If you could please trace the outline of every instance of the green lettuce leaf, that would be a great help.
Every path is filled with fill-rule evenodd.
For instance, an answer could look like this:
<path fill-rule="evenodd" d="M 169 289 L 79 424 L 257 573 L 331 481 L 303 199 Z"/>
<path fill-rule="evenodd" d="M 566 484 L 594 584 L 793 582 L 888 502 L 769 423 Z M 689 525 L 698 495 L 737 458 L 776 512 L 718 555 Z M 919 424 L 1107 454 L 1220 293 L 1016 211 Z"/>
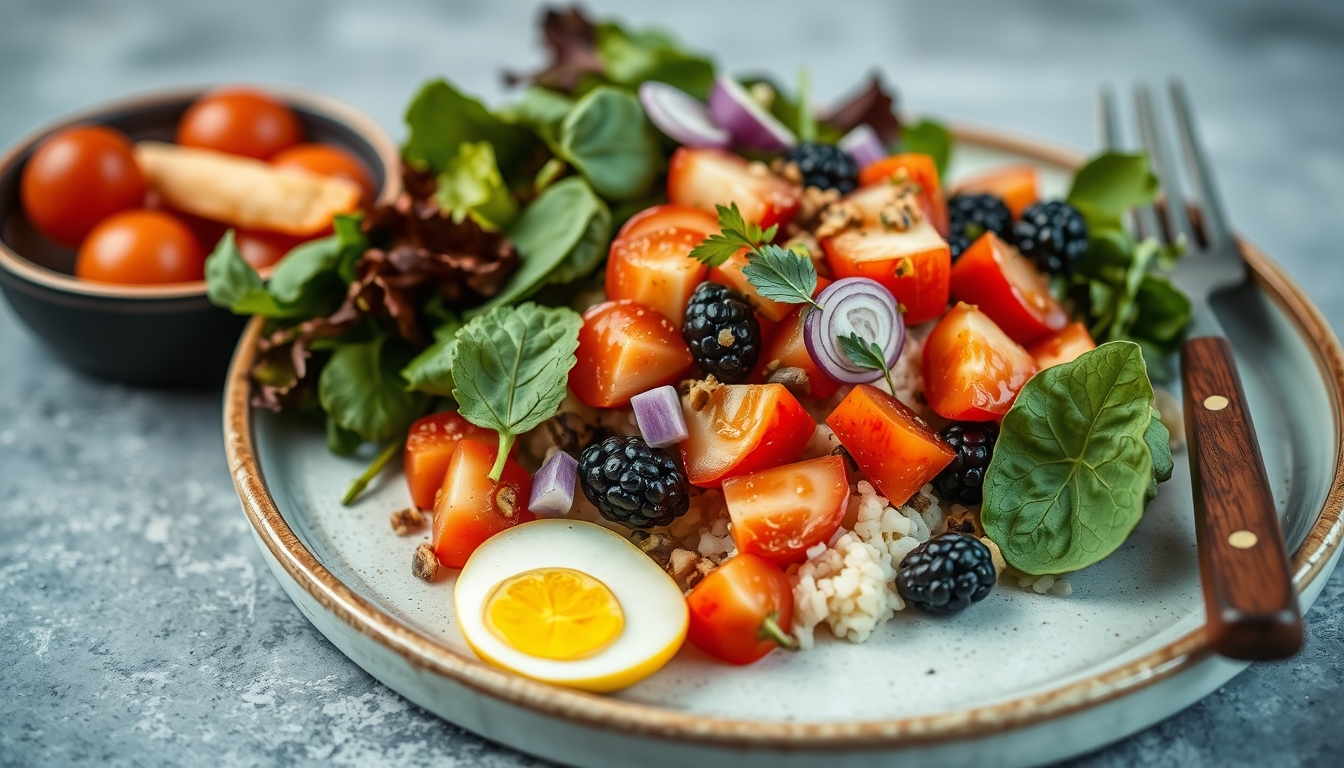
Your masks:
<path fill-rule="evenodd" d="M 507 226 L 517 213 L 517 206 L 505 184 L 496 162 L 493 146 L 488 142 L 464 142 L 438 175 L 435 199 L 443 212 L 450 213 L 454 223 L 460 223 L 468 216 L 486 231 L 497 231 Z"/>

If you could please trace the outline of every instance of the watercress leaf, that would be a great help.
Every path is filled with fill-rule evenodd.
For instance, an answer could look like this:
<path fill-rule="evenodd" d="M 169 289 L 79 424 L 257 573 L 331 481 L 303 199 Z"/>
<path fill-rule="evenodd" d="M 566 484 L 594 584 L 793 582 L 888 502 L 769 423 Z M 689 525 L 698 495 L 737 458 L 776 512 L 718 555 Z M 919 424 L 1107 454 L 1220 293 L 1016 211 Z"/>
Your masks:
<path fill-rule="evenodd" d="M 604 66 L 606 78 L 612 82 L 632 88 L 646 81 L 655 80 L 668 83 L 700 99 L 707 98 L 714 76 L 714 65 L 706 58 L 682 50 L 670 35 L 656 30 L 628 31 L 613 23 L 603 23 L 596 27 L 596 42 L 597 54 Z"/>
<path fill-rule="evenodd" d="M 338 425 L 334 419 L 328 418 L 325 420 L 326 430 L 326 442 L 329 450 L 333 453 L 340 456 L 352 456 L 364 442 L 359 435 Z"/>
<path fill-rule="evenodd" d="M 743 269 L 743 274 L 763 298 L 789 304 L 814 304 L 812 297 L 817 284 L 817 275 L 812 260 L 789 249 L 774 245 L 766 245 L 748 255 L 748 263 Z"/>
<path fill-rule="evenodd" d="M 928 118 L 924 118 L 915 123 L 906 125 L 901 128 L 901 143 L 903 151 L 930 155 L 934 160 L 940 178 L 944 177 L 951 157 L 954 141 L 950 130 L 940 122 Z"/>
<path fill-rule="evenodd" d="M 983 526 L 1009 563 L 1026 574 L 1055 574 L 1075 571 L 1105 558 L 1123 543 L 1142 515 L 1146 493 L 1153 476 L 1153 458 L 1144 438 L 1151 422 L 1153 392 L 1138 345 L 1129 342 L 1106 343 L 1071 362 L 1048 368 L 1029 380 L 1006 415 L 984 483 Z"/>
<path fill-rule="evenodd" d="M 405 115 L 408 131 L 408 138 L 402 149 L 403 157 L 413 167 L 439 174 L 457 153 L 463 143 L 486 141 L 492 144 L 498 165 L 506 180 L 513 184 L 528 172 L 527 166 L 541 147 L 539 140 L 526 128 L 509 124 L 490 113 L 480 101 L 463 94 L 443 80 L 434 80 L 424 85 L 413 99 Z"/>
<path fill-rule="evenodd" d="M 1152 458 L 1153 473 L 1146 495 L 1146 500 L 1150 501 L 1156 497 L 1158 484 L 1170 480 L 1174 469 L 1174 463 L 1170 449 L 1170 432 L 1161 420 L 1160 413 L 1153 408 L 1147 429 L 1144 434 L 1144 441 Z"/>
<path fill-rule="evenodd" d="M 584 176 L 599 195 L 610 200 L 623 200 L 641 196 L 649 190 L 664 162 L 657 137 L 638 100 L 632 93 L 605 86 L 595 89 L 581 98 L 560 125 L 558 153 Z"/>
<path fill-rule="evenodd" d="M 1140 153 L 1105 152 L 1095 158 L 1077 172 L 1066 200 L 1083 214 L 1090 231 L 1120 228 L 1120 217 L 1131 208 L 1153 202 L 1158 194 L 1158 180 L 1150 170 L 1147 155 Z"/>
<path fill-rule="evenodd" d="M 452 347 L 455 342 L 457 331 L 462 327 L 462 321 L 456 318 L 449 318 L 438 326 L 434 331 L 434 342 L 413 358 L 401 371 L 401 375 L 409 389 L 450 398 L 455 385 L 452 372 Z"/>
<path fill-rule="evenodd" d="M 207 283 L 207 296 L 210 302 L 240 315 L 261 315 L 273 318 L 289 318 L 301 315 L 301 311 L 281 305 L 267 290 L 264 283 L 257 273 L 242 257 L 236 245 L 233 230 L 228 230 L 205 262 L 205 276 Z"/>
<path fill-rule="evenodd" d="M 410 359 L 410 350 L 381 336 L 371 341 L 338 345 L 320 375 L 318 386 L 319 399 L 324 411 L 339 427 L 354 433 L 366 441 L 382 442 L 400 437 L 427 407 L 428 399 L 424 393 L 407 391 L 400 373 Z"/>
<path fill-rule="evenodd" d="M 517 213 L 517 207 L 504 181 L 497 165 L 493 147 L 488 141 L 463 143 L 438 176 L 435 200 L 445 213 L 450 213 L 454 223 L 460 223 L 468 216 L 486 231 L 496 231 L 508 225 Z"/>

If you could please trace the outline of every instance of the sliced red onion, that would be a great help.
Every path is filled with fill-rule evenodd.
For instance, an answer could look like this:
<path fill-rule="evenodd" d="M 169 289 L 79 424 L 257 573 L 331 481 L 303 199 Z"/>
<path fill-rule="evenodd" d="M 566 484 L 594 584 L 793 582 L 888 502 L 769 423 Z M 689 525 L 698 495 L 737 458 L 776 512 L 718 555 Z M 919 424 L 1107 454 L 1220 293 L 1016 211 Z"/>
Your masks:
<path fill-rule="evenodd" d="M 731 138 L 729 132 L 713 123 L 706 105 L 678 88 L 662 82 L 648 81 L 639 86 L 638 94 L 649 120 L 666 135 L 683 146 L 728 148 Z"/>
<path fill-rule="evenodd" d="M 734 144 L 745 148 L 771 152 L 787 150 L 797 143 L 795 135 L 772 115 L 758 104 L 738 82 L 726 75 L 718 75 L 708 97 L 708 107 L 710 115 L 716 124 L 724 128 L 731 134 Z"/>
<path fill-rule="evenodd" d="M 666 385 L 645 392 L 633 397 L 631 403 L 637 424 L 646 442 L 653 447 L 666 447 L 687 439 L 689 433 L 678 394 L 673 386 Z"/>
<path fill-rule="evenodd" d="M 558 451 L 546 460 L 534 476 L 528 509 L 539 517 L 553 517 L 566 515 L 571 510 L 574 501 L 577 481 L 578 463 L 574 457 L 563 451 Z"/>
<path fill-rule="evenodd" d="M 886 157 L 888 152 L 877 133 L 871 126 L 862 122 L 838 141 L 837 146 L 852 156 L 860 169 Z"/>
<path fill-rule="evenodd" d="M 822 371 L 835 380 L 845 383 L 866 383 L 883 377 L 883 371 L 864 368 L 852 362 L 841 346 L 839 339 L 854 333 L 880 347 L 889 368 L 895 365 L 905 342 L 905 323 L 896 301 L 890 292 L 877 282 L 867 278 L 850 277 L 835 281 L 816 297 L 821 309 L 809 308 L 804 319 L 804 339 L 807 350 Z"/>

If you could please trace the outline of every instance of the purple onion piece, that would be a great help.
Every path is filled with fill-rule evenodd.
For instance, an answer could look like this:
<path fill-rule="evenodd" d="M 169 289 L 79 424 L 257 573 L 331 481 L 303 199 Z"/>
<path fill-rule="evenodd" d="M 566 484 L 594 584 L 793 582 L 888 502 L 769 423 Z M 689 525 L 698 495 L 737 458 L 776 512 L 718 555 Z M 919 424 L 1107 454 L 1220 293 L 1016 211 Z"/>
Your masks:
<path fill-rule="evenodd" d="M 860 170 L 886 157 L 888 152 L 875 130 L 869 124 L 863 123 L 857 126 L 838 141 L 837 146 L 852 156 Z"/>
<path fill-rule="evenodd" d="M 650 121 L 667 136 L 685 146 L 727 148 L 731 140 L 729 132 L 713 123 L 706 105 L 683 91 L 665 83 L 654 81 L 649 81 L 639 85 L 638 96 Z"/>
<path fill-rule="evenodd" d="M 735 146 L 769 152 L 783 151 L 797 144 L 796 136 L 772 115 L 755 102 L 741 85 L 727 75 L 720 75 L 716 79 L 709 96 L 708 107 L 713 122 L 730 132 Z"/>
<path fill-rule="evenodd" d="M 661 448 L 675 444 L 688 438 L 688 430 L 678 394 L 673 386 L 667 385 L 644 392 L 633 397 L 631 403 L 637 424 L 646 443 L 653 447 Z"/>
<path fill-rule="evenodd" d="M 534 476 L 528 509 L 539 517 L 553 517 L 566 515 L 571 509 L 574 501 L 577 481 L 578 463 L 574 457 L 562 451 L 558 451 L 546 460 Z"/>
<path fill-rule="evenodd" d="M 854 333 L 880 347 L 889 368 L 895 365 L 903 348 L 905 340 L 905 323 L 896 301 L 888 290 L 871 279 L 853 277 L 836 280 L 816 297 L 821 309 L 809 308 L 804 319 L 804 341 L 809 354 L 824 373 L 842 383 L 867 383 L 883 377 L 883 372 L 861 367 L 852 362 L 841 346 L 839 339 Z"/>

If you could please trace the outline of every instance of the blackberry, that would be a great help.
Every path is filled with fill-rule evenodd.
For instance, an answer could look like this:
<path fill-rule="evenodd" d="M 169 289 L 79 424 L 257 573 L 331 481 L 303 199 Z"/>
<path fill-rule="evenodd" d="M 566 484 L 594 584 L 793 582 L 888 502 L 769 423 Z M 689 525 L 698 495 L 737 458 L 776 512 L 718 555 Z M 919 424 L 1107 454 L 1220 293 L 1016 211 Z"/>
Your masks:
<path fill-rule="evenodd" d="M 1039 269 L 1049 274 L 1070 275 L 1077 261 L 1087 249 L 1089 232 L 1083 218 L 1078 210 L 1064 202 L 1052 201 L 1033 204 L 1024 210 L 1021 219 L 1015 224 L 1013 233 L 1015 242 L 1022 254 L 1034 260 Z"/>
<path fill-rule="evenodd" d="M 579 478 L 584 495 L 596 506 L 604 518 L 634 529 L 645 529 L 666 525 L 687 512 L 689 507 L 688 485 L 682 470 L 675 460 L 664 450 L 651 447 L 639 436 L 612 436 L 585 449 L 579 461 Z"/>
<path fill-rule="evenodd" d="M 986 545 L 972 536 L 950 532 L 932 538 L 912 550 L 900 563 L 896 581 L 898 591 L 906 601 L 927 612 L 939 614 L 956 613 L 985 598 L 991 591 L 996 580 L 996 573 L 990 551 Z"/>
<path fill-rule="evenodd" d="M 948 201 L 949 231 L 948 243 L 954 262 L 977 239 L 987 231 L 991 231 L 1007 242 L 1013 242 L 1013 224 L 1010 210 L 1000 198 L 989 194 L 957 194 Z"/>
<path fill-rule="evenodd" d="M 791 149 L 784 157 L 785 162 L 792 162 L 796 164 L 805 186 L 816 187 L 823 190 L 836 189 L 843 195 L 854 191 L 857 187 L 859 169 L 853 157 L 839 147 L 813 142 L 804 142 Z"/>
<path fill-rule="evenodd" d="M 696 288 L 687 306 L 681 333 L 700 369 L 722 382 L 732 384 L 743 382 L 749 377 L 759 357 L 761 346 L 761 333 L 759 323 L 753 311 L 743 295 L 727 287 L 706 281 Z"/>
<path fill-rule="evenodd" d="M 981 503 L 985 472 L 990 462 L 998 433 L 998 427 L 992 422 L 956 422 L 945 428 L 938 436 L 956 452 L 955 458 L 932 481 L 935 490 L 941 498 L 950 502 L 972 505 Z"/>

